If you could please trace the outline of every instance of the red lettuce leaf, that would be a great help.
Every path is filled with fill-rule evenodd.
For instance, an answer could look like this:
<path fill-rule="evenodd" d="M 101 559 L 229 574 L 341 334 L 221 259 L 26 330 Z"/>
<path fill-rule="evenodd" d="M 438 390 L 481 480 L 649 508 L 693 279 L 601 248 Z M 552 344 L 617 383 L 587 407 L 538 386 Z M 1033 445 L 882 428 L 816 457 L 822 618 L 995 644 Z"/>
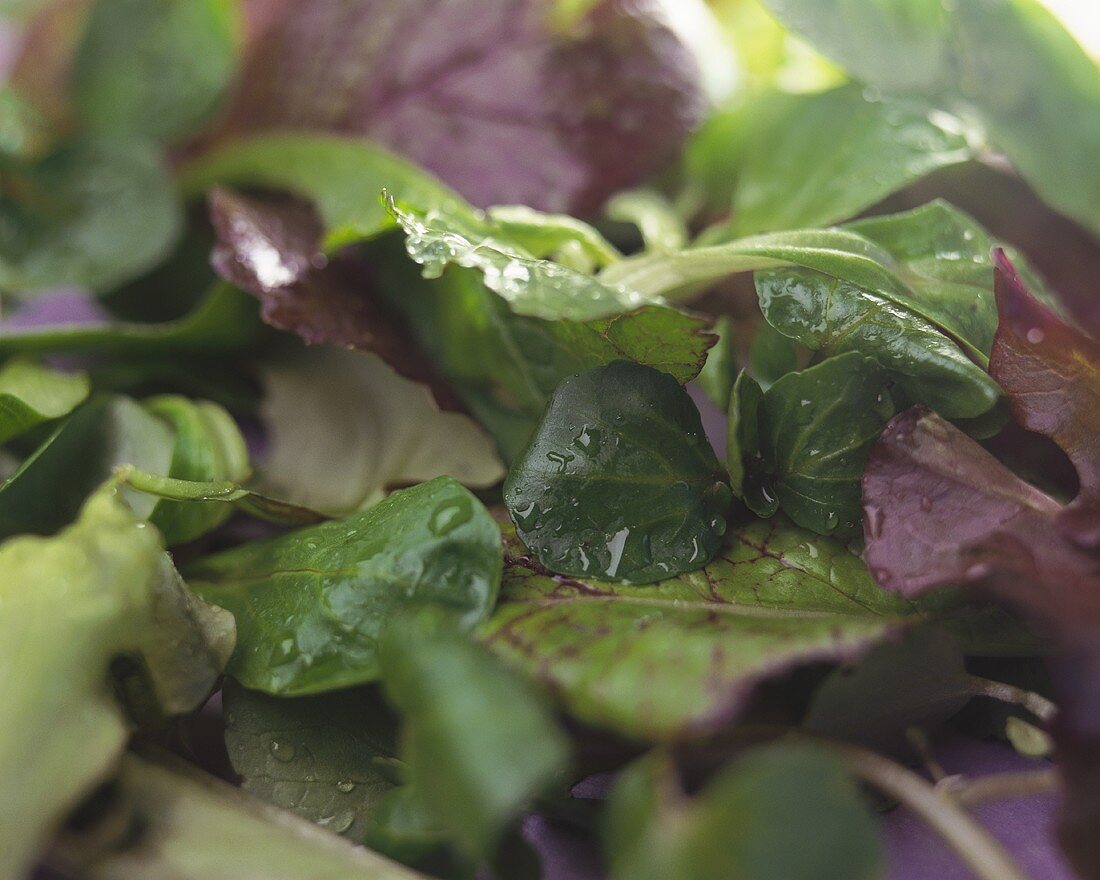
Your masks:
<path fill-rule="evenodd" d="M 273 129 L 314 129 L 365 135 L 423 165 L 478 205 L 518 203 L 549 211 L 594 212 L 612 192 L 639 182 L 672 159 L 702 114 L 703 102 L 694 58 L 645 0 L 598 0 L 581 20 L 566 31 L 552 24 L 552 4 L 545 0 L 318 0 L 307 3 L 278 3 L 268 0 L 250 5 L 254 39 L 236 93 L 223 120 L 222 135 Z"/>
<path fill-rule="evenodd" d="M 870 456 L 863 483 L 867 562 L 875 578 L 885 588 L 911 596 L 954 583 L 972 583 L 1016 607 L 1049 631 L 1059 647 L 1053 663 L 1061 710 L 1052 728 L 1066 788 L 1066 799 L 1059 831 L 1064 848 L 1078 870 L 1087 878 L 1100 878 L 1100 654 L 1100 430 L 1100 346 L 1039 303 L 1027 292 L 1004 253 L 995 253 L 996 289 L 1000 318 L 989 369 L 1010 400 L 1015 419 L 1026 428 L 1049 437 L 1065 451 L 1077 470 L 1081 491 L 1068 507 L 1027 483 L 955 427 L 925 408 L 912 408 L 889 423 Z"/>
<path fill-rule="evenodd" d="M 351 251 L 328 258 L 320 247 L 324 228 L 315 210 L 307 203 L 282 195 L 244 196 L 219 186 L 209 194 L 210 218 L 218 240 L 210 259 L 215 271 L 227 281 L 256 296 L 261 301 L 261 317 L 272 327 L 297 333 L 308 345 L 325 343 L 377 354 L 401 375 L 429 386 L 440 405 L 446 409 L 461 409 L 456 397 L 416 346 L 402 320 L 373 293 L 370 269 Z"/>

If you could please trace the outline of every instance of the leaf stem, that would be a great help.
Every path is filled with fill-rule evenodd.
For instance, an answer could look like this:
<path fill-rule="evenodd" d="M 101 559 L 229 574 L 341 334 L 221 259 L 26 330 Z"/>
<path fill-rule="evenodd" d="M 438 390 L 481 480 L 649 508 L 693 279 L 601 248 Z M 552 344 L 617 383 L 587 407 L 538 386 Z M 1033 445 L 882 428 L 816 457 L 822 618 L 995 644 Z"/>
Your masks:
<path fill-rule="evenodd" d="M 1057 770 L 1052 767 L 1039 770 L 993 774 L 970 780 L 949 779 L 945 785 L 941 786 L 940 790 L 964 806 L 970 806 L 991 801 L 1019 798 L 1037 795 L 1056 793 L 1060 790 L 1060 782 Z"/>
<path fill-rule="evenodd" d="M 1057 712 L 1056 704 L 1039 694 L 1013 685 L 984 678 L 972 674 L 969 678 L 975 695 L 988 697 L 1003 702 L 1018 705 L 1030 712 L 1042 722 L 1047 723 L 1052 720 Z"/>
<path fill-rule="evenodd" d="M 859 778 L 906 805 L 937 833 L 980 880 L 1028 880 L 1027 876 L 993 836 L 971 816 L 961 805 L 942 793 L 918 774 L 877 753 L 855 746 L 832 742 L 826 746 L 842 759 L 850 771 Z"/>

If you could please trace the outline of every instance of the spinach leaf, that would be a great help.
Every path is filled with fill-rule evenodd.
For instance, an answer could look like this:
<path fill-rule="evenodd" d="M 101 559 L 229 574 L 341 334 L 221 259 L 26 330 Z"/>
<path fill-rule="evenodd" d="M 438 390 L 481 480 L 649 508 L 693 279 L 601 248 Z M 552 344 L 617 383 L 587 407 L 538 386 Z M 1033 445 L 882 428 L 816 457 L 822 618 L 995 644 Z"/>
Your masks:
<path fill-rule="evenodd" d="M 606 578 L 645 583 L 703 567 L 721 547 L 731 500 L 727 478 L 706 438 L 697 409 L 688 394 L 671 376 L 646 366 L 620 361 L 568 377 L 560 383 L 529 446 L 513 463 L 504 486 L 505 502 L 521 539 L 548 570 L 583 577 L 595 572 Z"/>
<path fill-rule="evenodd" d="M 3 605 L 0 674 L 5 699 L 0 707 L 0 790 L 7 818 L 0 825 L 0 877 L 24 877 L 38 853 L 69 810 L 111 771 L 129 736 L 127 716 L 114 697 L 109 681 L 112 662 L 119 656 L 133 657 L 140 665 L 143 682 L 159 711 L 169 715 L 192 710 L 207 697 L 233 646 L 233 623 L 229 615 L 200 603 L 188 591 L 164 551 L 158 534 L 130 511 L 110 485 L 93 495 L 74 524 L 52 538 L 18 537 L 0 544 L 0 601 Z"/>
<path fill-rule="evenodd" d="M 218 282 L 190 313 L 174 320 L 159 323 L 125 322 L 121 321 L 87 324 L 61 324 L 29 329 L 5 329 L 0 321 L 0 355 L 57 352 L 82 352 L 131 357 L 162 356 L 183 352 L 212 353 L 247 349 L 254 341 L 261 326 L 255 306 L 250 297 L 226 284 Z"/>
<path fill-rule="evenodd" d="M 0 366 L 0 445 L 40 424 L 67 415 L 86 398 L 89 392 L 89 382 L 84 374 L 77 373 L 69 374 L 57 372 L 38 365 L 31 361 L 21 359 L 10 361 Z"/>
<path fill-rule="evenodd" d="M 743 499 L 748 507 L 762 517 L 771 517 L 778 509 L 778 502 L 771 490 L 771 481 L 763 478 L 759 418 L 759 411 L 763 392 L 760 385 L 748 372 L 743 370 L 735 381 L 729 398 L 726 443 L 726 463 L 734 496 Z M 752 498 L 747 498 L 745 493 L 750 490 L 754 493 Z"/>
<path fill-rule="evenodd" d="M 749 507 L 761 516 L 769 516 L 775 506 L 769 502 L 763 510 L 753 500 L 776 498 L 781 509 L 797 524 L 822 534 L 854 532 L 860 522 L 861 479 L 870 448 L 896 410 L 889 392 L 890 383 L 877 362 L 851 351 L 803 371 L 786 374 L 761 395 L 755 415 L 742 399 L 729 432 L 736 436 L 742 429 L 740 420 L 757 420 L 758 450 L 746 449 L 759 455 L 762 463 L 746 465 L 750 476 L 744 494 Z"/>
<path fill-rule="evenodd" d="M 241 481 L 250 474 L 249 456 L 245 441 L 232 417 L 222 407 L 208 401 L 192 401 L 177 395 L 162 395 L 143 402 L 145 410 L 169 423 L 173 429 L 174 439 L 167 476 L 176 479 L 195 481 Z M 169 546 L 191 541 L 225 522 L 232 512 L 230 508 L 161 499 L 147 517 L 161 532 Z"/>
<path fill-rule="evenodd" d="M 765 321 L 761 323 L 753 337 L 749 353 L 749 373 L 760 385 L 765 390 L 783 376 L 797 369 L 798 355 L 793 340 L 781 333 Z"/>
<path fill-rule="evenodd" d="M 389 303 L 402 312 L 420 344 L 473 413 L 491 431 L 506 461 L 514 458 L 527 443 L 551 393 L 562 379 L 576 372 L 624 358 L 651 365 L 685 383 L 699 373 L 714 337 L 707 333 L 707 320 L 663 305 L 646 305 L 618 314 L 582 321 L 533 317 L 518 314 L 502 298 L 488 289 L 476 271 L 453 266 L 431 283 L 420 278 L 409 261 L 399 262 L 383 260 L 384 282 L 380 288 Z"/>
<path fill-rule="evenodd" d="M 921 619 L 913 605 L 877 588 L 860 560 L 835 541 L 777 520 L 751 522 L 730 536 L 720 555 L 705 568 L 652 585 L 614 584 L 597 580 L 554 577 L 531 558 L 509 529 L 505 531 L 505 573 L 499 606 L 479 634 L 492 651 L 549 687 L 571 715 L 588 724 L 608 728 L 634 739 L 674 740 L 724 729 L 737 715 L 758 684 L 801 665 L 857 656 L 907 623 Z"/>
<path fill-rule="evenodd" d="M 724 411 L 727 407 L 732 389 L 738 373 L 734 338 L 735 324 L 729 316 L 723 315 L 716 319 L 712 331 L 718 338 L 718 342 L 710 349 L 705 363 L 696 380 L 696 385 L 701 388 L 713 404 Z"/>
<path fill-rule="evenodd" d="M 396 758 L 397 721 L 374 689 L 358 688 L 315 697 L 279 698 L 246 689 L 229 680 L 223 690 L 226 724 L 226 746 L 234 769 L 243 779 L 244 790 L 356 842 L 361 840 L 385 793 L 393 789 L 399 764 Z"/>
<path fill-rule="evenodd" d="M 536 690 L 436 613 L 400 614 L 386 626 L 379 652 L 386 693 L 405 718 L 401 754 L 407 765 L 409 782 L 426 810 L 469 857 L 480 860 L 491 856 L 505 827 L 519 817 L 519 812 L 563 774 L 570 756 L 567 742 Z"/>
<path fill-rule="evenodd" d="M 84 502 L 97 487 L 111 477 L 117 466 L 131 464 L 158 474 L 165 474 L 170 466 L 174 441 L 170 426 L 130 399 L 102 395 L 74 412 L 42 443 L 0 487 L 0 538 L 22 533 L 51 534 L 73 521 Z M 156 505 L 155 499 L 123 489 L 137 516 L 146 518 Z"/>
<path fill-rule="evenodd" d="M 189 134 L 212 110 L 234 71 L 236 56 L 237 8 L 231 0 L 171 0 L 154 4 L 143 0 L 95 0 L 74 61 L 71 80 L 78 112 L 88 130 L 165 141 Z"/>
<path fill-rule="evenodd" d="M 962 3 L 946 8 L 936 0 L 888 0 L 868 6 L 843 0 L 765 0 L 767 6 L 783 21 L 860 80 L 886 92 L 924 96 L 938 108 L 958 111 L 982 128 L 989 142 L 1004 153 L 1045 200 L 1096 231 L 1100 231 L 1100 180 L 1094 172 L 1092 158 L 1100 152 L 1100 67 L 1037 0 L 1010 0 L 994 3 Z"/>
<path fill-rule="evenodd" d="M 348 518 L 306 528 L 201 559 L 186 569 L 189 582 L 198 595 L 232 612 L 237 619 L 238 647 L 228 671 L 246 687 L 282 695 L 312 694 L 369 682 L 378 678 L 378 640 L 388 618 L 403 607 L 434 602 L 453 611 L 464 627 L 473 627 L 488 615 L 497 595 L 502 565 L 498 527 L 475 497 L 451 479 L 443 477 L 393 494 L 378 504 Z"/>
<path fill-rule="evenodd" d="M 845 280 L 806 269 L 788 269 L 756 273 L 756 288 L 764 316 L 775 329 L 811 349 L 832 356 L 854 351 L 878 361 L 894 378 L 910 399 L 925 402 L 949 418 L 975 418 L 993 409 L 1001 395 L 996 383 L 937 327 L 919 315 L 898 306 L 896 302 Z"/>
<path fill-rule="evenodd" d="M 77 866 L 83 876 L 107 878 L 136 877 L 171 877 L 177 880 L 239 880 L 243 877 L 262 877 L 275 880 L 425 880 L 426 876 L 319 830 L 307 822 L 268 805 L 233 786 L 177 761 L 168 766 L 127 754 L 122 761 L 117 786 L 119 807 L 104 818 L 104 822 L 135 823 L 144 833 L 105 845 L 92 834 L 66 836 L 59 848 L 61 855 Z"/>
<path fill-rule="evenodd" d="M 687 797 L 670 761 L 658 752 L 640 760 L 618 779 L 610 797 L 604 842 L 614 880 L 773 880 L 873 880 L 881 875 L 883 861 L 873 817 L 840 761 L 818 747 L 802 744 L 767 746 L 748 752 L 717 774 L 696 797 Z"/>
<path fill-rule="evenodd" d="M 740 132 L 742 157 L 733 194 L 730 231 L 734 235 L 828 225 L 853 216 L 935 170 L 968 161 L 975 156 L 961 121 L 945 111 L 933 112 L 925 102 L 909 98 L 869 100 L 859 84 L 847 84 L 827 91 L 808 94 L 773 93 L 754 97 L 754 112 L 741 119 L 748 130 Z"/>
<path fill-rule="evenodd" d="M 489 435 L 462 413 L 440 411 L 427 388 L 397 375 L 375 355 L 317 347 L 260 367 L 264 393 L 260 414 L 267 431 L 268 445 L 261 482 L 274 495 L 329 514 L 343 515 L 379 501 L 387 488 L 448 475 L 465 484 L 482 488 L 497 484 L 505 475 Z"/>
<path fill-rule="evenodd" d="M 103 290 L 146 271 L 166 255 L 181 230 L 182 218 L 169 175 L 158 152 L 139 139 L 93 137 L 66 143 L 33 164 L 5 157 L 5 177 L 0 189 L 0 291 L 28 293 L 69 285 Z"/>

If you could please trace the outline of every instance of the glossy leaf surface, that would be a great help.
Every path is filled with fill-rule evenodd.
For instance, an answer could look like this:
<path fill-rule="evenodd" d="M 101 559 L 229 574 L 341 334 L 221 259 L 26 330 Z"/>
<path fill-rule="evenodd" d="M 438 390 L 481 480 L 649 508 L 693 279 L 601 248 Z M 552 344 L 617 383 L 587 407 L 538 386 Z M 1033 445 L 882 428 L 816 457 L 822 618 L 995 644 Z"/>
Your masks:
<path fill-rule="evenodd" d="M 4 443 L 39 424 L 66 415 L 85 399 L 89 391 L 89 384 L 85 374 L 68 374 L 56 372 L 26 360 L 12 360 L 0 366 L 0 443 Z"/>

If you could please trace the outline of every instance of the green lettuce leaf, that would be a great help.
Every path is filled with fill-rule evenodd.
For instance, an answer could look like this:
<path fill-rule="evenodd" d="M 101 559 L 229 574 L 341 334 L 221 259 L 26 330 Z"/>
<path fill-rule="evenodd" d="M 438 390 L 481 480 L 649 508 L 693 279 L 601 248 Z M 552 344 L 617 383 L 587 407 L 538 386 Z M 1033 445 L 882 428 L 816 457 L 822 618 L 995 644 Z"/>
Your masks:
<path fill-rule="evenodd" d="M 45 422 L 67 415 L 86 398 L 89 392 L 89 383 L 86 375 L 79 373 L 62 373 L 51 370 L 24 359 L 16 359 L 0 365 L 0 445 L 32 428 Z"/>

